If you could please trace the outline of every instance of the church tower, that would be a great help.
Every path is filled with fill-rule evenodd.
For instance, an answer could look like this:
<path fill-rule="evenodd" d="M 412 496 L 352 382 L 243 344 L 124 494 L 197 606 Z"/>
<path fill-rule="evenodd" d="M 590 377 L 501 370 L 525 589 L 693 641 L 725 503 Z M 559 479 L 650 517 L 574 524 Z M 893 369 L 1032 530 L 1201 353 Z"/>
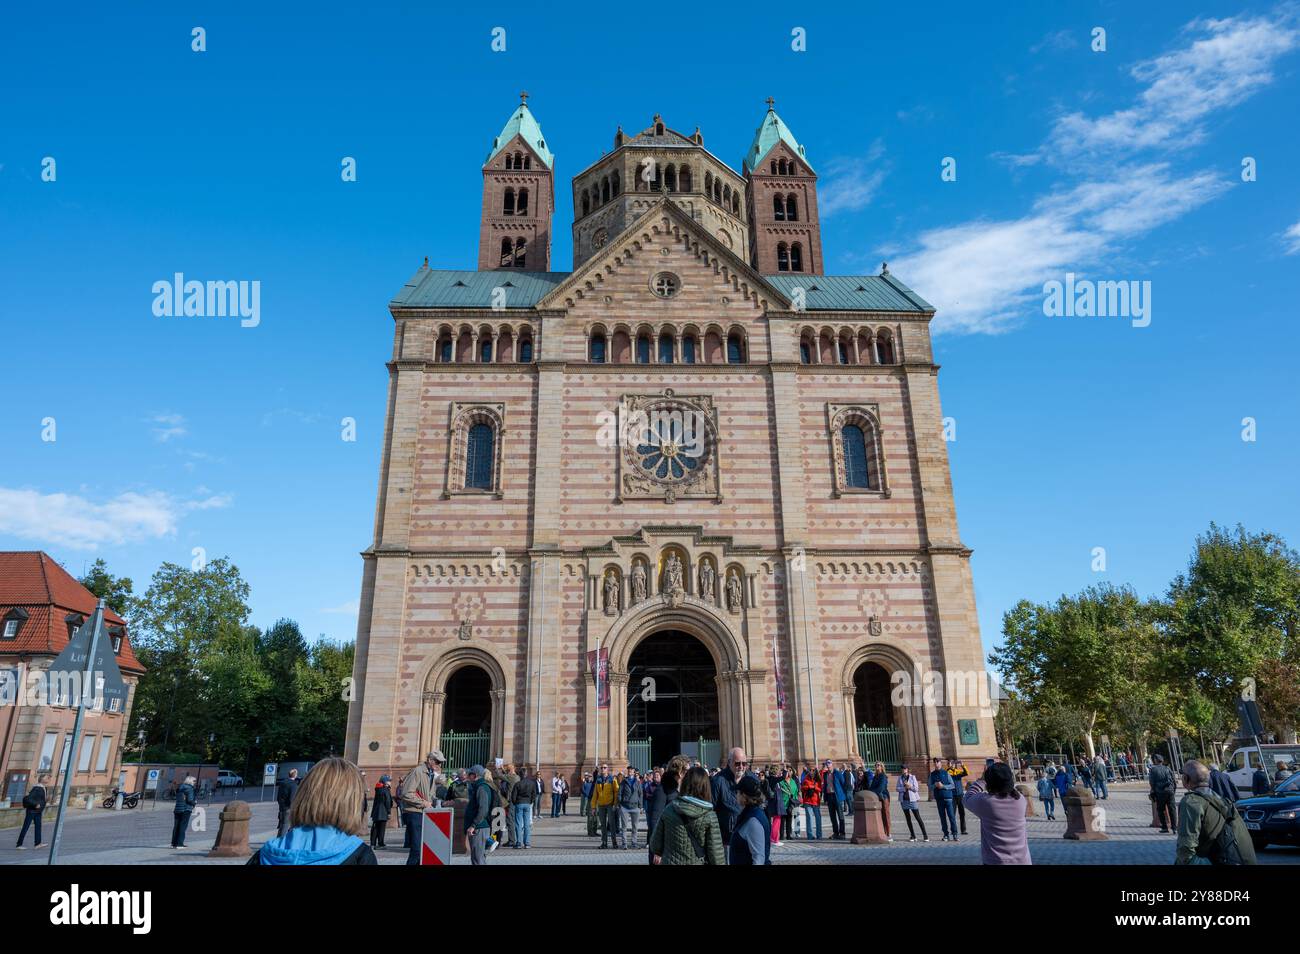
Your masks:
<path fill-rule="evenodd" d="M 818 275 L 824 274 L 816 196 L 817 177 L 803 149 L 775 111 L 773 99 L 769 98 L 767 112 L 741 165 L 746 179 L 749 216 L 750 262 L 763 275 L 794 273 Z"/>
<path fill-rule="evenodd" d="M 478 270 L 515 269 L 537 272 L 550 272 L 551 222 L 554 205 L 553 171 L 554 157 L 546 143 L 539 124 L 527 106 L 527 92 L 521 94 L 521 102 L 494 141 L 483 168 L 483 187 L 478 264 Z"/>

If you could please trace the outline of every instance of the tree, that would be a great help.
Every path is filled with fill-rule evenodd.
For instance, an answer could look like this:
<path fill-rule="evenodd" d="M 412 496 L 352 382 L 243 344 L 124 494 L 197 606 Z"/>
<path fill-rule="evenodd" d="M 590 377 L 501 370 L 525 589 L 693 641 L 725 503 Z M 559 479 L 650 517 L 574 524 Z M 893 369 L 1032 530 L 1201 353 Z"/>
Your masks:
<path fill-rule="evenodd" d="M 132 716 L 132 735 L 144 731 L 147 745 L 158 744 L 165 754 L 174 746 L 191 752 L 202 749 L 212 728 L 202 711 L 204 682 L 199 664 L 226 627 L 244 625 L 250 612 L 246 601 L 250 590 L 235 566 L 223 557 L 194 570 L 166 562 L 156 571 L 145 595 L 133 606 L 132 627 L 136 650 L 149 671 L 137 688 Z"/>
<path fill-rule="evenodd" d="M 1071 744 L 1081 738 L 1090 757 L 1096 753 L 1095 735 L 1104 717 L 1128 691 L 1136 674 L 1149 671 L 1158 637 L 1152 609 L 1130 589 L 1106 585 L 1091 587 L 1074 597 L 1063 595 L 1055 604 L 1039 605 L 1023 600 L 1004 616 L 1004 643 L 989 656 L 1003 678 Z"/>
<path fill-rule="evenodd" d="M 1245 678 L 1258 678 L 1270 660 L 1295 659 L 1297 631 L 1300 620 L 1300 556 L 1273 533 L 1249 533 L 1239 525 L 1231 532 L 1212 523 L 1209 530 L 1198 538 L 1187 571 L 1176 578 L 1169 588 L 1167 626 L 1178 678 L 1197 689 L 1222 708 L 1232 712 Z"/>
<path fill-rule="evenodd" d="M 98 557 L 79 582 L 96 597 L 104 599 L 107 607 L 115 612 L 124 619 L 130 620 L 137 600 L 133 593 L 133 581 L 129 578 L 112 576 L 104 559 Z"/>

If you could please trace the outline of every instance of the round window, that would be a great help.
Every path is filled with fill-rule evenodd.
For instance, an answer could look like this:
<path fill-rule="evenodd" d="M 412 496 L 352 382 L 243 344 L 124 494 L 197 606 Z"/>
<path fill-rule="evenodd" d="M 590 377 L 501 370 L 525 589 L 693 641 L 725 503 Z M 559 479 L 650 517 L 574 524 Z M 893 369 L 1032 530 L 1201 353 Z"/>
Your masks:
<path fill-rule="evenodd" d="M 651 279 L 651 289 L 656 296 L 662 298 L 670 298 L 676 295 L 680 289 L 680 279 L 675 274 L 668 272 L 659 272 Z"/>

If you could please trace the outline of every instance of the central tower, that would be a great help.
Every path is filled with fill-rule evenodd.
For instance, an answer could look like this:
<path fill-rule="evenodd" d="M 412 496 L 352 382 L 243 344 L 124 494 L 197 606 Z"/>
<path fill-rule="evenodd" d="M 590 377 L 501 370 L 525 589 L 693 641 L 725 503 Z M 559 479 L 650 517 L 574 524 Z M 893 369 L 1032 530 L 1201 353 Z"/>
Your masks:
<path fill-rule="evenodd" d="M 483 191 L 478 262 L 478 270 L 517 269 L 538 272 L 550 272 L 551 222 L 554 206 L 553 167 L 555 158 L 547 146 L 539 124 L 526 105 L 528 94 L 523 92 L 520 104 L 495 139 L 483 168 Z"/>

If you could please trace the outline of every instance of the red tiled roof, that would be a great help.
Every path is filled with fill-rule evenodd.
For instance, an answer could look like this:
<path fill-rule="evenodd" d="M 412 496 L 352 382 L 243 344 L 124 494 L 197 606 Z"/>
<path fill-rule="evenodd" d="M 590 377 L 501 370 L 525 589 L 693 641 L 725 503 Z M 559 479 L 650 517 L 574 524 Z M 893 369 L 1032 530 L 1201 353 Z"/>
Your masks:
<path fill-rule="evenodd" d="M 0 654 L 57 654 L 68 643 L 67 614 L 76 613 L 89 618 L 96 608 L 97 598 L 43 551 L 0 551 L 0 620 L 16 607 L 20 607 L 29 614 L 13 640 L 0 640 Z M 138 674 L 146 670 L 134 653 L 127 635 L 117 658 L 120 669 Z M 104 615 L 105 624 L 126 628 L 126 620 L 107 606 Z"/>

